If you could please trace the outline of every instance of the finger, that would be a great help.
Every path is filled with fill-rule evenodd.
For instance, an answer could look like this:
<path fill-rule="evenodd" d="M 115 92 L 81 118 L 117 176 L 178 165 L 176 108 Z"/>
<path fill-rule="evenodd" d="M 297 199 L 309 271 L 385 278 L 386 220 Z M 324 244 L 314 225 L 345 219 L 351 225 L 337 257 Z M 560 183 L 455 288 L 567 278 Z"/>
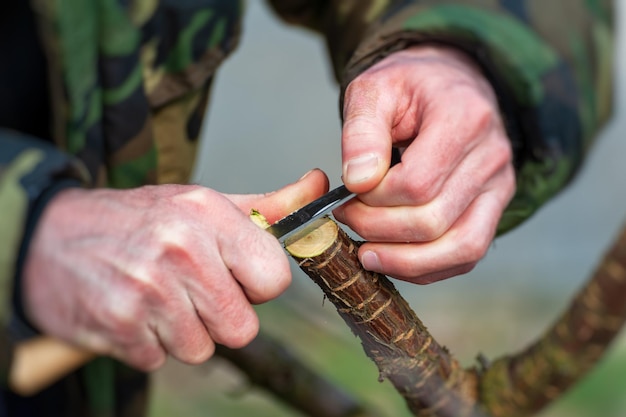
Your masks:
<path fill-rule="evenodd" d="M 144 309 L 138 309 L 132 298 L 131 294 L 120 303 L 119 293 L 115 293 L 117 297 L 117 307 L 112 313 L 96 306 L 94 311 L 98 316 L 90 318 L 84 317 L 85 322 L 76 329 L 69 340 L 75 341 L 78 345 L 101 355 L 111 356 L 136 368 L 145 371 L 157 370 L 164 362 L 167 355 L 154 330 L 148 323 L 149 312 Z M 104 299 L 113 294 L 103 294 Z M 99 320 L 105 316 L 107 320 Z M 96 303 L 92 302 L 90 308 Z"/>
<path fill-rule="evenodd" d="M 190 280 L 186 283 L 186 289 L 189 299 L 205 328 L 199 331 L 208 332 L 212 341 L 233 348 L 240 348 L 248 344 L 257 335 L 259 326 L 258 319 L 243 289 L 232 275 L 228 267 L 224 264 L 218 265 L 217 263 L 207 269 L 205 276 L 200 279 Z M 180 334 L 186 329 L 180 328 L 175 334 Z M 197 340 L 197 344 L 202 344 L 205 340 Z"/>
<path fill-rule="evenodd" d="M 437 239 L 446 231 L 461 212 L 460 208 L 453 211 L 449 207 L 443 208 L 444 199 L 438 199 L 428 205 L 416 207 L 407 206 L 393 207 L 373 207 L 358 201 L 351 202 L 341 209 L 334 212 L 335 218 L 346 225 L 365 240 L 375 242 L 403 243 L 416 242 L 427 242 Z"/>
<path fill-rule="evenodd" d="M 514 180 L 504 181 L 497 178 L 506 174 L 505 168 L 510 164 L 511 156 L 510 146 L 507 139 L 494 136 L 492 139 L 484 141 L 469 156 L 464 159 L 446 182 L 438 195 L 433 196 L 432 200 L 423 205 L 387 207 L 372 206 L 357 200 L 345 205 L 334 212 L 336 218 L 347 225 L 365 239 L 372 241 L 387 242 L 422 242 L 435 240 L 445 233 L 457 220 L 478 195 L 493 186 L 493 181 L 499 181 L 500 186 L 505 190 L 514 188 Z"/>
<path fill-rule="evenodd" d="M 407 281 L 420 284 L 425 284 L 448 278 L 460 274 L 469 272 L 485 254 L 493 238 L 501 214 L 504 199 L 494 193 L 484 193 L 479 196 L 451 229 L 436 241 L 425 243 L 409 243 L 405 244 L 395 243 L 386 244 L 380 243 L 366 243 L 359 249 L 359 258 L 365 268 Z"/>
<path fill-rule="evenodd" d="M 396 109 L 396 102 L 391 99 L 392 95 L 384 89 L 380 81 L 374 76 L 363 74 L 349 85 L 346 91 L 343 110 L 344 122 L 342 130 L 342 177 L 345 184 L 351 191 L 361 193 L 369 191 L 379 183 L 386 173 L 390 163 L 392 143 L 391 131 Z"/>
<path fill-rule="evenodd" d="M 419 131 L 416 137 L 403 152 L 401 163 L 393 167 L 376 187 L 367 193 L 360 195 L 360 199 L 369 205 L 378 206 L 421 205 L 430 202 L 441 192 L 444 185 L 460 164 L 472 154 L 477 146 L 482 145 L 484 140 L 493 134 L 495 124 L 499 123 L 491 103 L 478 97 L 463 98 L 470 93 L 469 89 L 457 88 L 446 101 L 432 101 L 425 106 Z M 460 105 L 464 102 L 468 102 L 471 98 L 472 106 Z"/>
<path fill-rule="evenodd" d="M 291 213 L 297 209 L 314 200 L 328 191 L 329 183 L 328 179 L 325 173 L 318 169 L 310 171 L 297 181 L 271 193 L 251 195 L 225 195 L 246 214 L 253 209 L 257 210 L 264 215 L 270 224 Z"/>
<path fill-rule="evenodd" d="M 94 332 L 93 330 L 82 333 L 79 337 L 79 344 L 102 355 L 106 355 L 111 356 L 133 367 L 147 372 L 155 370 L 162 366 L 165 361 L 167 354 L 154 331 L 146 325 L 121 328 L 116 328 L 114 332 Z M 105 326 L 100 329 L 105 329 Z"/>
<path fill-rule="evenodd" d="M 227 235 L 221 234 L 217 236 L 218 249 L 225 267 L 227 268 L 242 288 L 249 301 L 253 303 L 262 303 L 270 300 L 278 296 L 287 288 L 291 281 L 289 262 L 283 249 L 275 237 L 261 229 L 240 212 L 233 212 L 237 217 L 242 216 L 246 219 L 230 220 L 231 224 L 238 226 L 231 229 Z"/>
<path fill-rule="evenodd" d="M 159 344 L 135 344 L 137 345 L 123 346 L 116 346 L 111 353 L 112 356 L 132 366 L 145 372 L 155 371 L 163 365 L 167 357 L 165 350 Z"/>
<path fill-rule="evenodd" d="M 159 312 L 164 313 L 159 315 L 160 319 L 157 325 L 154 325 L 154 331 L 165 350 L 172 356 L 185 363 L 198 364 L 208 360 L 213 354 L 215 350 L 215 345 L 198 309 L 193 301 L 193 295 L 183 291 L 175 300 L 177 304 L 167 303 L 159 308 Z"/>

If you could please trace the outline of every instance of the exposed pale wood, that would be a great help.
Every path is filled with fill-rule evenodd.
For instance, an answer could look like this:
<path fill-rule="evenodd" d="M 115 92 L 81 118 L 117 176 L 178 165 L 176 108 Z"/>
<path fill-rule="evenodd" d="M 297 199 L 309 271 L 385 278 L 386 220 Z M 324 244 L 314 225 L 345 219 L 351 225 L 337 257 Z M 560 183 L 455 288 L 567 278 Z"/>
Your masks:
<path fill-rule="evenodd" d="M 297 258 L 314 257 L 321 255 L 331 245 L 336 241 L 339 228 L 335 222 L 327 218 L 325 223 L 300 239 L 290 244 L 286 248 L 287 250 L 292 256 Z"/>
<path fill-rule="evenodd" d="M 15 392 L 23 396 L 33 395 L 81 366 L 95 356 L 92 352 L 86 351 L 49 337 L 40 337 L 17 344 L 9 376 L 9 387 Z"/>

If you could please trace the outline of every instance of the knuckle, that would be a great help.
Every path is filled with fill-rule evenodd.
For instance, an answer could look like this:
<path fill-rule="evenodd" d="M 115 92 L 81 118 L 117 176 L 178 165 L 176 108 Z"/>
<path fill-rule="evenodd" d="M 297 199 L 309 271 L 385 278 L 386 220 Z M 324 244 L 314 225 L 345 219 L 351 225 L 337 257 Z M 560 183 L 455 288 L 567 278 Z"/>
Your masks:
<path fill-rule="evenodd" d="M 250 242 L 251 236 L 247 236 L 237 242 L 237 250 L 227 256 L 226 265 L 235 265 L 231 270 L 233 277 L 241 286 L 251 302 L 260 303 L 271 300 L 281 294 L 291 283 L 291 269 L 287 258 L 277 241 L 263 231 L 259 232 L 266 235 L 260 236 L 256 242 Z"/>
<path fill-rule="evenodd" d="M 481 130 L 486 130 L 492 127 L 497 121 L 495 110 L 492 102 L 485 98 L 480 97 L 476 99 L 473 104 L 470 108 L 474 116 L 474 120 L 476 121 L 476 126 Z"/>
<path fill-rule="evenodd" d="M 241 348 L 247 345 L 257 336 L 259 329 L 258 320 L 248 320 L 236 327 L 226 335 L 225 336 L 222 341 L 225 346 L 235 349 Z"/>
<path fill-rule="evenodd" d="M 289 264 L 285 256 L 283 261 L 277 262 L 273 272 L 264 274 L 266 278 L 261 280 L 262 284 L 261 286 L 260 300 L 253 300 L 256 302 L 265 302 L 277 297 L 287 289 L 291 283 L 292 278 Z"/>
<path fill-rule="evenodd" d="M 421 179 L 414 176 L 406 176 L 403 180 L 404 182 L 402 186 L 404 194 L 404 199 L 418 205 L 424 204 L 433 200 L 439 191 L 439 187 L 434 185 L 430 180 L 425 177 Z"/>
<path fill-rule="evenodd" d="M 157 251 L 156 255 L 157 261 L 166 261 L 171 259 L 176 260 L 180 257 L 189 253 L 189 247 L 193 247 L 193 243 L 191 237 L 193 234 L 190 225 L 185 222 L 176 220 L 158 223 L 152 228 L 152 232 L 150 238 Z"/>
<path fill-rule="evenodd" d="M 149 372 L 155 371 L 161 367 L 165 363 L 166 357 L 164 350 L 158 346 L 149 346 L 138 350 L 132 355 L 137 359 L 133 362 L 138 368 L 144 371 Z"/>
<path fill-rule="evenodd" d="M 459 245 L 458 252 L 462 265 L 474 264 L 481 260 L 485 255 L 489 246 L 489 242 L 485 239 L 476 238 L 472 235 L 468 235 L 459 241 Z"/>
<path fill-rule="evenodd" d="M 375 113 L 379 96 L 378 91 L 380 90 L 379 85 L 381 78 L 376 76 L 371 72 L 365 72 L 351 82 L 346 89 L 345 95 L 344 112 L 344 117 L 347 124 L 353 118 L 370 117 Z"/>
<path fill-rule="evenodd" d="M 505 190 L 504 197 L 504 202 L 509 202 L 515 194 L 516 190 L 516 177 L 514 169 L 512 166 L 508 166 L 505 171 L 504 176 L 504 180 L 505 185 L 504 190 Z"/>
<path fill-rule="evenodd" d="M 222 344 L 231 348 L 240 348 L 246 345 L 255 337 L 259 330 L 259 319 L 247 300 L 240 294 L 223 294 L 216 299 L 213 307 L 215 316 L 210 322 L 205 321 L 210 334 L 215 342 Z"/>
<path fill-rule="evenodd" d="M 490 153 L 490 157 L 496 167 L 499 168 L 512 164 L 513 157 L 513 153 L 511 145 L 509 139 L 504 135 L 496 135 L 495 138 L 495 143 L 491 146 Z"/>
<path fill-rule="evenodd" d="M 413 237 L 415 241 L 434 241 L 443 235 L 448 229 L 448 223 L 442 214 L 434 210 L 428 210 L 428 211 L 420 213 L 418 219 L 415 220 L 418 226 L 415 230 Z"/>
<path fill-rule="evenodd" d="M 471 122 L 464 125 L 468 130 L 467 134 L 471 137 L 479 137 L 485 132 L 496 130 L 497 127 L 502 125 L 499 114 L 493 102 L 486 97 L 478 95 L 470 88 L 461 89 L 459 100 L 463 100 L 461 102 L 471 103 L 471 105 L 465 106 L 464 115 L 465 120 Z"/>
<path fill-rule="evenodd" d="M 374 222 L 369 222 L 364 219 L 355 216 L 354 218 L 347 218 L 345 224 L 356 233 L 361 237 L 367 240 L 377 240 L 378 236 L 374 232 Z"/>
<path fill-rule="evenodd" d="M 375 84 L 377 77 L 374 77 L 372 72 L 367 71 L 362 73 L 357 77 L 351 81 L 348 85 L 346 89 L 346 97 L 352 97 L 357 96 L 363 91 L 368 91 Z"/>
<path fill-rule="evenodd" d="M 105 312 L 99 319 L 110 332 L 118 343 L 123 344 L 134 344 L 141 339 L 142 331 L 142 326 L 147 323 L 152 306 L 165 305 L 168 296 L 152 282 L 136 280 L 131 280 L 123 290 L 110 295 L 116 299 L 109 298 L 106 303 Z"/>
<path fill-rule="evenodd" d="M 448 230 L 448 224 L 445 220 L 440 214 L 435 211 L 430 211 L 424 216 L 421 230 L 419 231 L 419 235 L 415 237 L 421 237 L 422 241 L 430 242 L 439 238 Z"/>
<path fill-rule="evenodd" d="M 201 207 L 205 207 L 210 200 L 212 195 L 211 189 L 197 185 L 187 185 L 182 188 L 178 194 L 172 196 L 171 201 L 176 204 L 180 204 L 185 205 L 189 204 L 196 205 Z"/>
<path fill-rule="evenodd" d="M 204 343 L 203 345 L 193 349 L 189 349 L 185 350 L 177 356 L 177 360 L 178 359 L 188 364 L 196 365 L 205 362 L 214 355 L 215 351 L 215 347 L 214 343 L 210 342 L 211 343 Z"/>
<path fill-rule="evenodd" d="M 365 229 L 364 231 L 363 222 L 361 221 L 359 216 L 353 215 L 355 216 L 346 216 L 339 221 L 343 224 L 350 228 L 354 232 L 363 238 L 367 239 L 367 236 L 364 235 Z"/>
<path fill-rule="evenodd" d="M 135 340 L 138 333 L 139 323 L 143 322 L 145 318 L 145 314 L 144 309 L 140 307 L 139 303 L 130 299 L 131 297 L 123 297 L 126 298 L 125 302 L 117 302 L 111 305 L 107 320 L 107 327 L 111 328 L 116 337 L 120 342 L 125 343 L 131 342 Z"/>
<path fill-rule="evenodd" d="M 159 283 L 161 280 L 161 273 L 154 268 L 150 267 L 143 277 L 136 273 L 135 278 L 129 284 L 129 298 L 130 302 L 126 303 L 130 314 L 132 315 L 131 319 L 139 317 L 145 317 L 148 306 L 162 305 L 167 302 L 168 296 L 165 289 Z"/>
<path fill-rule="evenodd" d="M 187 269 L 196 264 L 193 248 L 195 245 L 190 241 L 189 234 L 184 232 L 185 226 L 172 229 L 161 234 L 160 239 L 160 243 L 155 256 L 156 260 L 155 264 L 167 268 L 173 268 L 177 270 L 183 268 Z M 158 273 L 158 271 L 153 272 Z"/>

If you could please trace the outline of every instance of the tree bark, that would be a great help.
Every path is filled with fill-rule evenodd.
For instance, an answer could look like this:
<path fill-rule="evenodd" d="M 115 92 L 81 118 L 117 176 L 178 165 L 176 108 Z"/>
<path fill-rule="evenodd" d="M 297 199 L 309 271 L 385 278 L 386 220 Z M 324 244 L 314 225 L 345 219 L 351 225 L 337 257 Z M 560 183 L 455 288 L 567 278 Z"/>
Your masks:
<path fill-rule="evenodd" d="M 431 415 L 457 417 L 486 415 L 476 406 L 476 376 L 474 372 L 466 372 L 447 350 L 436 342 L 413 311 L 388 279 L 383 275 L 364 270 L 358 260 L 357 253 L 359 244 L 355 242 L 329 218 L 327 223 L 304 238 L 285 248 L 298 263 L 299 267 L 321 288 L 326 296 L 335 306 L 340 315 L 356 336 L 360 338 L 364 351 L 378 366 L 380 378 L 387 378 L 405 399 L 410 409 L 418 416 Z"/>
<path fill-rule="evenodd" d="M 596 363 L 626 320 L 626 227 L 589 282 L 574 299 L 569 308 L 538 341 L 517 355 L 504 357 L 481 369 L 473 368 L 463 369 L 446 348 L 438 344 L 388 279 L 383 275 L 363 270 L 357 256 L 359 243 L 355 242 L 330 219 L 324 226 L 286 248 L 301 268 L 321 289 L 356 336 L 360 338 L 364 351 L 377 365 L 381 378 L 388 378 L 416 416 L 456 417 L 473 416 L 515 417 L 533 415 L 570 387 Z"/>
<path fill-rule="evenodd" d="M 568 308 L 545 333 L 541 338 L 517 355 L 497 359 L 481 376 L 480 402 L 496 417 L 514 417 L 532 415 L 554 400 L 587 373 L 602 356 L 626 321 L 626 225 L 592 276 L 571 302 Z"/>

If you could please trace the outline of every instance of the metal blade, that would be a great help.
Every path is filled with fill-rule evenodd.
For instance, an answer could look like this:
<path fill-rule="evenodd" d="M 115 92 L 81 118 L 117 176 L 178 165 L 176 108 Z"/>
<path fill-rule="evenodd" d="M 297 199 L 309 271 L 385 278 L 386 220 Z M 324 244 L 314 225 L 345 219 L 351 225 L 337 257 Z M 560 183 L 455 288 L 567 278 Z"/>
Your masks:
<path fill-rule="evenodd" d="M 353 198 L 356 194 L 351 192 L 343 185 L 332 190 L 326 194 L 292 213 L 275 223 L 266 230 L 276 237 L 282 243 L 286 245 L 297 240 L 316 228 L 322 224 L 321 218 L 329 213 L 335 208 Z"/>

